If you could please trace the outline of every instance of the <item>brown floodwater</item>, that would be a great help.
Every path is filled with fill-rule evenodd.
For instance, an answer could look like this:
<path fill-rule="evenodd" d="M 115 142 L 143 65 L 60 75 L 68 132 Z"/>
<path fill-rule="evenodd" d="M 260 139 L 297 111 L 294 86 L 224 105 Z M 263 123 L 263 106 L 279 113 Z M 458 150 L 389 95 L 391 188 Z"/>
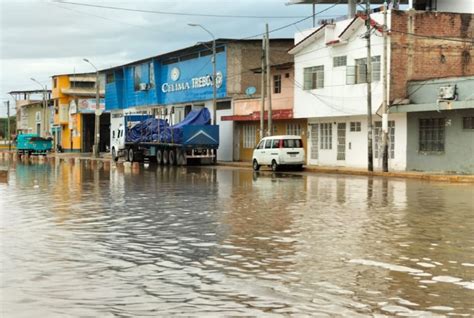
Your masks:
<path fill-rule="evenodd" d="M 0 279 L 1 317 L 107 317 L 208 316 L 359 316 L 470 316 L 474 315 L 474 186 L 413 180 L 295 173 L 254 172 L 250 170 L 224 167 L 176 167 L 142 166 L 138 169 L 90 166 L 83 163 L 36 163 L 0 161 L 0 168 L 9 169 L 8 178 L 0 180 L 0 244 L 1 258 Z"/>

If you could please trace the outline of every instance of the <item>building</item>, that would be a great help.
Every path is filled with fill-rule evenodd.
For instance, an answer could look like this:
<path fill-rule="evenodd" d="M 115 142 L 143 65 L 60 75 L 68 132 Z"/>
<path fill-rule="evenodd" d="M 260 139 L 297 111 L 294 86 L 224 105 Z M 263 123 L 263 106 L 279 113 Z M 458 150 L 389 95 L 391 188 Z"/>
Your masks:
<path fill-rule="evenodd" d="M 213 113 L 213 83 L 212 42 L 207 42 L 104 70 L 106 74 L 106 109 L 111 111 L 111 116 L 122 116 L 123 112 L 130 113 L 140 112 L 153 114 L 159 117 L 168 119 L 171 125 L 180 122 L 191 110 L 206 107 Z M 216 121 L 219 126 L 220 138 L 220 144 L 217 154 L 218 160 L 232 161 L 234 157 L 233 150 L 234 129 L 232 121 L 222 121 L 221 117 L 233 114 L 233 100 L 246 96 L 245 92 L 248 87 L 255 87 L 260 91 L 260 76 L 251 71 L 261 66 L 261 40 L 248 40 L 216 39 L 216 96 L 217 100 Z M 279 63 L 288 62 L 287 50 L 293 43 L 292 39 L 271 39 L 272 61 Z"/>
<path fill-rule="evenodd" d="M 16 134 L 36 133 L 40 136 L 50 136 L 50 131 L 52 116 L 52 109 L 51 90 L 20 90 L 18 91 L 12 91 L 8 93 L 15 99 L 16 119 L 17 125 Z M 47 108 L 44 107 L 46 101 Z"/>
<path fill-rule="evenodd" d="M 308 164 L 315 165 L 342 166 L 366 168 L 368 159 L 367 140 L 367 60 L 366 39 L 360 36 L 366 34 L 365 15 L 359 15 L 351 19 L 334 22 L 330 21 L 316 28 L 299 33 L 295 36 L 295 46 L 289 51 L 295 57 L 295 91 L 294 118 L 308 118 Z M 474 31 L 474 15 L 454 13 L 411 10 L 407 11 L 389 10 L 387 23 L 390 30 L 388 53 L 389 95 L 389 105 L 404 102 L 411 103 L 408 89 L 410 81 L 474 75 L 474 48 L 470 45 Z M 381 134 L 382 128 L 381 120 L 383 59 L 383 40 L 381 32 L 383 23 L 383 13 L 375 13 L 370 16 L 373 33 L 372 39 L 372 105 L 374 132 L 374 168 L 381 168 L 382 162 Z M 389 111 L 389 168 L 393 170 L 407 170 L 407 112 L 393 112 Z"/>
<path fill-rule="evenodd" d="M 437 171 L 474 174 L 474 76 L 468 76 L 419 81 L 409 81 L 408 86 L 409 103 L 401 105 L 392 105 L 390 113 L 407 113 L 407 170 L 414 170 Z"/>
<path fill-rule="evenodd" d="M 78 74 L 64 74 L 52 76 L 52 98 L 54 101 L 54 122 L 50 130 L 57 140 L 57 144 L 61 146 L 63 151 L 80 152 L 92 152 L 92 148 L 94 141 L 94 130 L 96 103 L 96 73 L 82 73 Z M 100 116 L 100 151 L 107 151 L 110 139 L 110 115 L 105 113 Z M 105 111 L 105 102 L 103 98 L 105 91 L 105 82 L 102 75 L 99 80 L 100 84 L 100 109 Z"/>
<path fill-rule="evenodd" d="M 294 90 L 294 73 L 293 62 L 288 62 L 271 66 L 271 87 L 270 91 L 272 102 L 272 135 L 299 135 L 306 139 L 306 129 L 307 123 L 306 119 L 293 119 L 293 112 Z M 261 94 L 235 99 L 233 103 L 233 115 L 229 116 L 223 116 L 222 120 L 226 121 L 229 120 L 234 122 L 234 161 L 251 161 L 254 149 L 260 139 L 265 135 L 260 131 L 261 105 Z M 265 124 L 264 131 L 268 131 L 268 99 L 266 99 L 264 115 Z M 253 71 L 261 76 L 261 67 Z"/>

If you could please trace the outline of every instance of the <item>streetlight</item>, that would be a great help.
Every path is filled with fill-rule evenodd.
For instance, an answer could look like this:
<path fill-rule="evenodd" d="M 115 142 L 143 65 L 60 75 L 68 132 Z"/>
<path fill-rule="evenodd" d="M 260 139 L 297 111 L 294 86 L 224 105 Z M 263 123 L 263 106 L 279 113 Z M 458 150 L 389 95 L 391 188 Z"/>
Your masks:
<path fill-rule="evenodd" d="M 100 107 L 100 90 L 99 71 L 95 65 L 86 58 L 84 58 L 83 61 L 91 65 L 96 71 L 96 100 L 95 121 L 94 136 L 93 155 L 96 159 L 100 157 L 99 147 L 100 137 L 100 114 L 101 116 Z"/>
<path fill-rule="evenodd" d="M 41 121 L 41 129 L 43 133 L 43 137 L 47 137 L 47 122 L 46 118 L 47 112 L 47 85 L 43 86 L 40 82 L 33 78 L 30 78 L 33 82 L 37 83 L 43 90 L 43 113 Z"/>
<path fill-rule="evenodd" d="M 212 38 L 212 57 L 213 73 L 212 78 L 213 78 L 212 82 L 213 86 L 213 125 L 216 125 L 216 107 L 217 109 L 216 103 L 217 105 L 216 98 L 217 93 L 216 90 L 217 79 L 216 72 L 216 40 L 214 34 L 210 32 L 210 31 L 200 24 L 196 24 L 190 23 L 187 25 L 194 27 L 199 27 L 209 34 Z"/>

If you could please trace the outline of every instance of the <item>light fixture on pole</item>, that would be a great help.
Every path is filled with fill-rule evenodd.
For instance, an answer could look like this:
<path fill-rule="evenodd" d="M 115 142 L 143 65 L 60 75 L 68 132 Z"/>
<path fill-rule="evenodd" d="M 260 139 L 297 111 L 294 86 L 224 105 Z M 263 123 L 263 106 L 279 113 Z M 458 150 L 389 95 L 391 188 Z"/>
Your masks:
<path fill-rule="evenodd" d="M 43 108 L 41 122 L 41 130 L 40 135 L 44 136 L 42 137 L 47 137 L 47 122 L 46 118 L 47 112 L 47 85 L 43 86 L 39 81 L 33 78 L 29 78 L 34 82 L 37 83 L 42 88 L 43 92 Z"/>
<path fill-rule="evenodd" d="M 99 71 L 95 65 L 86 58 L 84 58 L 83 61 L 91 65 L 96 71 L 96 102 L 95 117 L 94 136 L 93 155 L 96 159 L 100 157 L 99 142 L 100 144 L 100 117 L 101 113 L 100 106 L 100 90 Z"/>

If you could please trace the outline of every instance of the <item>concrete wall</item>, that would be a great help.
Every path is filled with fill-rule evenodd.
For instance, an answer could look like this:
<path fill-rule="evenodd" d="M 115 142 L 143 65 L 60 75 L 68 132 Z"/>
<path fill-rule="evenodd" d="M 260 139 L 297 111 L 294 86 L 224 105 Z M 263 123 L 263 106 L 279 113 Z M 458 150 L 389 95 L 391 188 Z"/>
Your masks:
<path fill-rule="evenodd" d="M 463 117 L 474 117 L 474 108 L 467 110 L 458 110 L 435 112 L 422 112 L 408 113 L 407 125 L 408 129 L 407 154 L 407 170 L 437 171 L 458 172 L 472 174 L 474 173 L 474 130 L 464 130 L 462 121 Z M 419 118 L 445 118 L 446 123 L 445 132 L 445 151 L 442 153 L 425 153 L 419 151 Z"/>
<path fill-rule="evenodd" d="M 438 78 L 474 75 L 474 47 L 468 44 L 474 36 L 474 15 L 442 12 L 408 11 L 402 11 L 392 10 L 391 19 L 392 26 L 391 39 L 391 57 L 390 80 L 392 84 L 390 88 L 390 99 L 407 98 L 406 82 L 413 80 L 422 80 Z M 442 37 L 456 40 L 454 41 L 447 41 L 443 39 L 435 39 L 432 37 Z M 473 2 L 469 0 L 464 2 Z"/>

